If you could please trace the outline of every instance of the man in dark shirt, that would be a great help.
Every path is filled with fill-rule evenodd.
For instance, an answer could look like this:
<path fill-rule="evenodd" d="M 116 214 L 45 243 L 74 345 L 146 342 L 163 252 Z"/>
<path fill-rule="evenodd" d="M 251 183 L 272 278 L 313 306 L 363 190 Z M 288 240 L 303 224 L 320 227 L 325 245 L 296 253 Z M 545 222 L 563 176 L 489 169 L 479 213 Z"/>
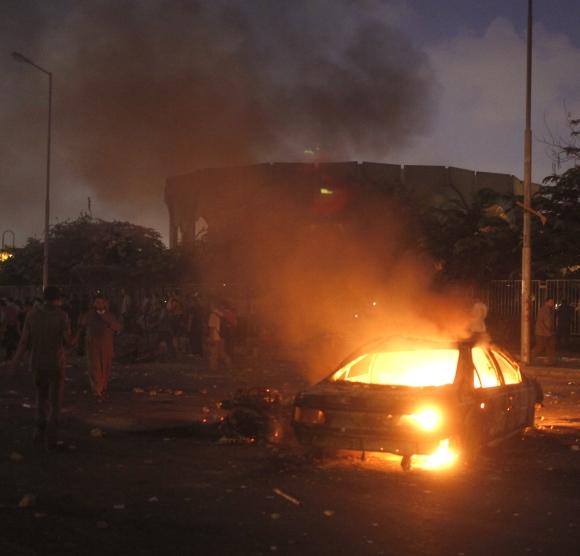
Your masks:
<path fill-rule="evenodd" d="M 16 366 L 25 351 L 30 348 L 30 368 L 33 374 L 36 391 L 37 418 L 34 439 L 37 447 L 54 447 L 57 441 L 60 411 L 62 403 L 66 360 L 65 347 L 74 344 L 67 314 L 60 308 L 61 298 L 59 289 L 55 287 L 47 287 L 44 291 L 44 304 L 31 310 L 26 318 L 18 348 L 11 363 L 12 367 Z"/>

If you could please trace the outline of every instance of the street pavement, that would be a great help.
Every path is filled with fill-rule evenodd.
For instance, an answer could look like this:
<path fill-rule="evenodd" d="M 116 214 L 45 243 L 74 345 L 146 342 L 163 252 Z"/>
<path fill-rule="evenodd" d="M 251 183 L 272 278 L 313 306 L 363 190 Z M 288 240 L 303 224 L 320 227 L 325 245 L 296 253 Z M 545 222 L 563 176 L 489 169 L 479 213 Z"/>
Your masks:
<path fill-rule="evenodd" d="M 536 428 L 518 442 L 484 453 L 475 466 L 454 468 L 444 472 L 419 469 L 404 474 L 395 458 L 370 457 L 363 461 L 357 453 L 319 462 L 308 461 L 291 439 L 278 445 L 242 442 L 228 443 L 184 433 L 193 422 L 220 419 L 217 403 L 240 387 L 267 386 L 279 388 L 286 403 L 308 381 L 295 367 L 283 361 L 248 362 L 231 371 L 209 372 L 202 361 L 189 359 L 178 364 L 145 364 L 116 366 L 109 399 L 100 405 L 91 399 L 82 367 L 69 368 L 62 448 L 40 456 L 32 450 L 30 436 L 34 412 L 28 375 L 0 376 L 0 554 L 88 554 L 158 555 L 173 554 L 328 554 L 460 555 L 577 554 L 580 543 L 580 439 L 579 368 L 535 367 L 527 370 L 541 381 L 545 394 L 545 406 L 538 410 Z"/>

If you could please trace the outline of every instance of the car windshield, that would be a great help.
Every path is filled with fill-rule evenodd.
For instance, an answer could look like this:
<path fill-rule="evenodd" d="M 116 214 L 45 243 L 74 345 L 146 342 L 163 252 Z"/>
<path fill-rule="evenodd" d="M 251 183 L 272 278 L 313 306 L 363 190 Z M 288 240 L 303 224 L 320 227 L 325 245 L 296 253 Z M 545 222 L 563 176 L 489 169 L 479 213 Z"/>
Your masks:
<path fill-rule="evenodd" d="M 338 370 L 328 379 L 332 382 L 345 382 L 381 385 L 422 387 L 437 386 L 452 384 L 455 378 L 459 356 L 459 349 L 429 349 L 394 351 L 385 351 L 366 353 L 355 358 Z"/>

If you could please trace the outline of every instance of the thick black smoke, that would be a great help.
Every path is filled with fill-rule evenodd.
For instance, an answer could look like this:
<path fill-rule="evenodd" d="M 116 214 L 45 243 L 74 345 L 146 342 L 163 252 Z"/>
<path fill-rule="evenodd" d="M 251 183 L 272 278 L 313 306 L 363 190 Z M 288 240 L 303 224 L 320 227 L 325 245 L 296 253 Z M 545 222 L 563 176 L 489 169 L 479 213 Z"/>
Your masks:
<path fill-rule="evenodd" d="M 99 216 L 107 218 L 106 202 L 116 214 L 135 218 L 154 207 L 161 223 L 165 214 L 161 194 L 165 177 L 208 166 L 275 160 L 302 160 L 307 149 L 318 151 L 327 159 L 386 159 L 391 145 L 400 145 L 425 130 L 431 108 L 432 82 L 426 58 L 392 24 L 391 6 L 388 1 L 320 0 L 135 0 L 47 1 L 4 0 L 0 9 L 0 51 L 5 53 L 0 68 L 7 78 L 0 86 L 0 180 L 3 220 L 14 227 L 35 220 L 22 208 L 42 200 L 45 104 L 44 76 L 9 59 L 10 52 L 17 49 L 55 73 L 55 195 L 64 211 L 80 204 L 87 186 L 101 202 Z"/>

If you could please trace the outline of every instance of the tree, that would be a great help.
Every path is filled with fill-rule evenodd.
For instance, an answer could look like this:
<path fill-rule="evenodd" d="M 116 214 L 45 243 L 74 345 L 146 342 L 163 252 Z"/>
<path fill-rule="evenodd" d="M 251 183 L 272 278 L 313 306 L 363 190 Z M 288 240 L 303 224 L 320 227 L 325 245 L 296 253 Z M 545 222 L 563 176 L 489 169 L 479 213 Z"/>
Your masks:
<path fill-rule="evenodd" d="M 60 285 L 119 286 L 153 285 L 157 283 L 174 283 L 182 277 L 187 268 L 185 253 L 167 250 L 160 238 L 160 234 L 155 230 L 126 222 L 97 220 L 85 215 L 75 220 L 57 224 L 50 229 L 50 244 L 49 273 L 51 283 Z M 15 250 L 14 256 L 3 264 L 0 274 L 0 283 L 15 285 L 39 284 L 41 280 L 43 243 L 31 237 L 23 248 Z"/>
<path fill-rule="evenodd" d="M 547 277 L 559 278 L 564 277 L 580 277 L 580 148 L 579 144 L 580 132 L 580 119 L 569 119 L 570 136 L 567 141 L 557 141 L 552 143 L 556 168 L 569 167 L 561 173 L 555 172 L 543 180 L 543 185 L 534 199 L 534 206 L 548 218 L 545 226 L 541 226 L 538 222 L 534 222 L 534 257 L 537 261 L 534 268 Z"/>
<path fill-rule="evenodd" d="M 421 247 L 440 262 L 442 275 L 447 280 L 474 281 L 481 283 L 500 278 L 509 278 L 520 266 L 520 245 L 519 232 L 515 223 L 514 205 L 516 200 L 513 195 L 501 194 L 489 189 L 483 189 L 476 193 L 474 200 L 470 203 L 460 195 L 444 204 L 436 207 L 424 207 L 420 216 L 423 230 L 420 243 Z"/>

